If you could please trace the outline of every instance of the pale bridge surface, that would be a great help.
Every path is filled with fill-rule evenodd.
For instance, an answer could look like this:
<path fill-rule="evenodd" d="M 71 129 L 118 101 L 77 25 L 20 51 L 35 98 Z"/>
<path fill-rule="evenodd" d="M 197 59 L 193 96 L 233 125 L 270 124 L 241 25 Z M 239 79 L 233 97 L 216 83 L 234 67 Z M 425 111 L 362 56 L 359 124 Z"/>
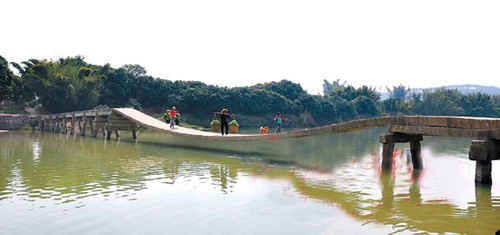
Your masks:
<path fill-rule="evenodd" d="M 411 116 L 381 117 L 357 120 L 326 126 L 299 130 L 282 133 L 262 135 L 260 134 L 232 134 L 224 136 L 217 132 L 212 132 L 202 131 L 186 128 L 176 126 L 174 130 L 171 130 L 168 124 L 134 109 L 124 108 L 116 108 L 111 111 L 139 125 L 169 134 L 194 138 L 213 140 L 255 140 L 272 137 L 299 137 L 318 134 L 346 132 L 378 127 L 388 127 L 389 131 L 413 135 L 421 135 L 444 136 L 463 137 L 478 138 L 478 131 L 488 131 L 492 138 L 500 139 L 500 119 L 494 118 L 460 117 L 438 116 Z"/>

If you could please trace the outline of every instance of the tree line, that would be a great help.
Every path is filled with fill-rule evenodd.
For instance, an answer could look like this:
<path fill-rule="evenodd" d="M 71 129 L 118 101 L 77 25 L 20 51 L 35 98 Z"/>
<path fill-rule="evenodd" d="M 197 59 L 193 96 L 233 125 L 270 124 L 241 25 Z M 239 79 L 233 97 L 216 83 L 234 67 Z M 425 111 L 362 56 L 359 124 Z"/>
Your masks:
<path fill-rule="evenodd" d="M 226 108 L 236 114 L 241 125 L 272 125 L 272 119 L 279 110 L 288 118 L 288 124 L 297 127 L 309 127 L 357 119 L 386 115 L 459 115 L 493 117 L 500 117 L 500 96 L 493 96 L 482 93 L 464 95 L 456 90 L 440 89 L 421 93 L 411 92 L 409 88 L 398 86 L 387 88 L 391 95 L 390 99 L 382 100 L 374 88 L 366 86 L 357 88 L 337 80 L 331 83 L 325 80 L 323 85 L 324 95 L 310 95 L 298 84 L 287 80 L 234 88 L 216 86 L 194 81 L 174 81 L 157 78 L 147 75 L 146 69 L 139 65 L 126 65 L 119 68 L 113 68 L 108 64 L 102 66 L 87 63 L 82 56 L 63 58 L 53 61 L 31 59 L 20 63 L 10 62 L 0 56 L 0 100 L 31 106 L 41 106 L 44 112 L 53 113 L 81 110 L 103 107 L 133 107 L 137 109 L 146 108 L 150 111 L 159 113 L 174 105 L 181 111 L 183 118 L 193 124 L 207 126 L 214 112 Z"/>

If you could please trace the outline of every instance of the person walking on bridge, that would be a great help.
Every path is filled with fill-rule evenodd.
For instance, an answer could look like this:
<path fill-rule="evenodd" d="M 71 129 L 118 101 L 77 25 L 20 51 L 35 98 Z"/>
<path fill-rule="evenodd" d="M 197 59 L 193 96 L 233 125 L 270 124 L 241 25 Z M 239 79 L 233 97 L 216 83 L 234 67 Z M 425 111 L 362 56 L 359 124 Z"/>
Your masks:
<path fill-rule="evenodd" d="M 169 113 L 171 117 L 170 126 L 171 130 L 172 129 L 176 128 L 174 127 L 174 123 L 176 115 L 176 108 L 174 105 L 171 110 L 170 109 Z"/>
<path fill-rule="evenodd" d="M 228 110 L 224 108 L 221 112 L 223 112 L 222 113 L 219 118 L 219 119 L 221 126 L 221 131 L 222 135 L 224 135 L 224 131 L 227 136 L 228 134 L 229 125 L 228 127 L 228 121 L 227 119 L 234 115 L 227 114 Z"/>
<path fill-rule="evenodd" d="M 273 119 L 277 124 L 276 132 L 274 133 L 280 133 L 282 132 L 282 128 L 281 127 L 282 123 L 286 122 L 286 120 L 283 116 L 282 118 L 281 112 L 278 112 L 276 117 Z"/>

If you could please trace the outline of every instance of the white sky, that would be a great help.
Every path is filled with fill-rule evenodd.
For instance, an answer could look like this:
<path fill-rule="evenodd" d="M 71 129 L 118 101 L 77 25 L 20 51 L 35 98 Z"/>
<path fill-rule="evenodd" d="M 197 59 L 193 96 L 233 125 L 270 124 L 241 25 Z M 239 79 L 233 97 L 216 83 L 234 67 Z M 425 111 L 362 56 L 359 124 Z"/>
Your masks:
<path fill-rule="evenodd" d="M 298 82 L 310 93 L 315 94 L 322 91 L 322 80 L 340 79 L 356 86 L 364 85 L 379 86 L 404 84 L 414 88 L 469 83 L 500 86 L 500 1 L 422 0 L 417 1 L 357 0 L 334 1 L 310 0 L 306 1 L 284 0 L 280 1 L 264 0 L 241 1 L 235 0 L 220 1 L 194 0 L 161 1 L 145 0 L 127 1 L 77 0 L 4 0 L 0 5 L 0 54 L 9 61 L 20 62 L 31 58 L 44 59 L 81 55 L 90 63 L 101 64 L 110 63 L 114 68 L 127 64 L 140 64 L 146 68 L 149 75 L 172 80 L 193 80 L 225 86 L 241 86 L 284 79 Z"/>

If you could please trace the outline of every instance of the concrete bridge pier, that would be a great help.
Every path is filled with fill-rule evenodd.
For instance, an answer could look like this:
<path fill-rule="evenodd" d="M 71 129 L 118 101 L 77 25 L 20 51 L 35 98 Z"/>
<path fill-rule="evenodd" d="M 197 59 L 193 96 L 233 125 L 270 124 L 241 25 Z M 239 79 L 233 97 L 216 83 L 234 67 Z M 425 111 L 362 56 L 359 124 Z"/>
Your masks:
<path fill-rule="evenodd" d="M 477 135 L 477 139 L 473 140 L 470 147 L 469 155 L 469 159 L 476 161 L 475 183 L 481 184 L 492 185 L 492 180 L 491 175 L 492 167 L 491 160 L 500 160 L 500 140 L 494 139 L 493 140 L 491 131 L 485 130 L 479 130 Z"/>
<path fill-rule="evenodd" d="M 410 142 L 410 149 L 413 167 L 414 170 L 419 170 L 423 169 L 423 166 L 421 156 L 421 147 L 420 143 L 423 139 L 422 135 L 412 135 L 400 133 L 393 133 L 389 134 L 384 134 L 379 137 L 379 142 L 383 144 L 382 158 L 382 162 L 381 167 L 383 172 L 389 172 L 392 170 L 394 149 L 394 143 L 403 143 Z"/>

